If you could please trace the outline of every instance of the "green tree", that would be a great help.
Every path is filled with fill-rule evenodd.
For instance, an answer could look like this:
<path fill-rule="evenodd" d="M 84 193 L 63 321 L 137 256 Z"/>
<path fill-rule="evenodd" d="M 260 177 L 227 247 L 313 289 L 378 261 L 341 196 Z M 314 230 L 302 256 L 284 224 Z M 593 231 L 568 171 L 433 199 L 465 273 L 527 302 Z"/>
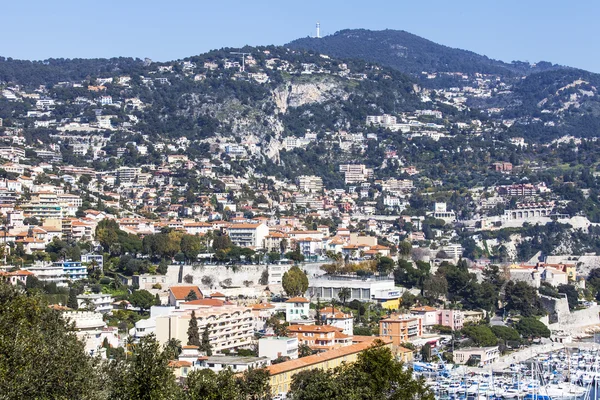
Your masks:
<path fill-rule="evenodd" d="M 199 330 L 195 312 L 193 309 L 192 311 L 189 324 L 187 332 L 188 340 L 188 345 L 199 346 L 200 348 L 201 344 Z"/>
<path fill-rule="evenodd" d="M 519 332 L 516 329 L 506 326 L 497 325 L 490 328 L 496 337 L 505 341 L 505 342 L 512 341 L 520 341 L 521 339 Z"/>
<path fill-rule="evenodd" d="M 195 290 L 192 289 L 188 294 L 185 299 L 186 302 L 193 301 L 193 300 L 197 300 L 198 298 Z"/>
<path fill-rule="evenodd" d="M 210 335 L 210 324 L 207 324 L 202 334 L 202 338 L 200 343 L 199 350 L 203 352 L 208 356 L 212 356 L 212 348 L 209 335 Z"/>
<path fill-rule="evenodd" d="M 505 309 L 508 311 L 513 311 L 518 313 L 524 317 L 529 317 L 543 314 L 536 289 L 526 283 L 521 281 L 517 282 L 509 281 L 505 288 Z"/>
<path fill-rule="evenodd" d="M 297 266 L 293 266 L 286 272 L 285 272 L 282 278 L 282 285 L 284 290 L 289 297 L 301 296 L 305 293 L 308 288 L 308 279 L 305 273 Z"/>
<path fill-rule="evenodd" d="M 170 338 L 164 347 L 164 352 L 166 356 L 169 360 L 177 360 L 182 350 L 182 345 L 180 340 L 174 338 Z"/>
<path fill-rule="evenodd" d="M 187 391 L 186 400 L 230 400 L 242 398 L 242 392 L 234 372 L 229 369 L 223 370 L 216 373 L 208 369 L 199 369 L 191 372 L 188 376 L 186 381 Z"/>
<path fill-rule="evenodd" d="M 341 287 L 338 293 L 338 297 L 342 303 L 345 308 L 346 305 L 347 300 L 351 297 L 351 289 L 346 287 L 343 287 L 342 289 Z"/>
<path fill-rule="evenodd" d="M 484 347 L 497 345 L 498 341 L 497 338 L 492 331 L 489 326 L 481 325 L 473 325 L 471 326 L 466 326 L 462 329 L 462 333 L 469 338 L 478 346 Z"/>
<path fill-rule="evenodd" d="M 47 307 L 41 296 L 35 293 L 24 294 L 11 285 L 0 281 L 0 347 L 0 397 L 8 400 L 29 398 L 34 399 L 103 399 L 104 392 L 101 386 L 101 378 L 92 358 L 85 351 L 83 342 L 78 340 L 70 325 L 63 319 L 60 313 Z"/>
<path fill-rule="evenodd" d="M 69 295 L 67 303 L 67 307 L 68 307 L 74 310 L 77 310 L 78 308 L 77 294 L 75 290 L 72 287 L 69 291 Z"/>
<path fill-rule="evenodd" d="M 239 379 L 238 383 L 242 390 L 243 398 L 250 400 L 271 400 L 270 374 L 265 368 L 250 368 L 245 371 Z"/>
<path fill-rule="evenodd" d="M 169 358 L 166 352 L 161 351 L 160 346 L 153 334 L 141 338 L 138 343 L 130 345 L 131 356 L 124 360 L 113 362 L 107 365 L 109 393 L 108 398 L 118 400 L 127 400 L 131 399 L 148 400 L 158 399 L 165 400 L 178 400 L 181 396 L 181 391 L 176 382 L 175 377 L 169 365 Z"/>
<path fill-rule="evenodd" d="M 199 254 L 202 248 L 202 242 L 200 236 L 190 235 L 184 235 L 181 239 L 181 250 L 185 256 L 188 261 L 197 261 L 198 254 Z"/>
<path fill-rule="evenodd" d="M 387 275 L 394 270 L 395 264 L 393 260 L 391 258 L 387 257 L 380 257 L 377 261 L 377 270 L 380 274 L 381 275 Z"/>
<path fill-rule="evenodd" d="M 549 338 L 551 333 L 547 326 L 537 319 L 532 317 L 524 317 L 515 325 L 515 329 L 525 338 L 533 339 L 534 338 Z"/>
<path fill-rule="evenodd" d="M 129 300 L 131 304 L 143 310 L 147 310 L 151 308 L 155 303 L 155 297 L 148 291 L 143 289 L 139 290 L 133 292 L 130 296 Z"/>

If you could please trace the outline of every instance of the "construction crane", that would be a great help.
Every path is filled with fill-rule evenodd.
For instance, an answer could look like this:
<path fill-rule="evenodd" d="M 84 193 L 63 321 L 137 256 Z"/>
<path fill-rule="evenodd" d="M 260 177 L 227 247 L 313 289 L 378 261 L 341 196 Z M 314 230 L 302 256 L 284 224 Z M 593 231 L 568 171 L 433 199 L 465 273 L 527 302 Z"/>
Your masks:
<path fill-rule="evenodd" d="M 230 52 L 230 54 L 241 55 L 242 55 L 242 72 L 245 72 L 245 57 L 251 55 L 251 53 L 239 52 Z"/>

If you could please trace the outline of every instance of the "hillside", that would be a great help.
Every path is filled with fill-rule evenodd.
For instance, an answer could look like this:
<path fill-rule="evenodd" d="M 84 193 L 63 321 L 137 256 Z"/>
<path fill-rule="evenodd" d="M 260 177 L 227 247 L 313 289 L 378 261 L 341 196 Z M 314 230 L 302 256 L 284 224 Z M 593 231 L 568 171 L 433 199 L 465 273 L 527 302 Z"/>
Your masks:
<path fill-rule="evenodd" d="M 286 46 L 293 49 L 306 49 L 344 59 L 360 59 L 381 64 L 409 74 L 420 74 L 424 72 L 455 72 L 511 75 L 536 72 L 559 68 L 559 66 L 546 62 L 541 62 L 533 66 L 527 63 L 519 62 L 514 62 L 510 64 L 483 56 L 473 52 L 444 46 L 405 31 L 397 30 L 372 31 L 363 29 L 341 30 L 332 35 L 321 38 L 302 38 L 290 42 Z"/>

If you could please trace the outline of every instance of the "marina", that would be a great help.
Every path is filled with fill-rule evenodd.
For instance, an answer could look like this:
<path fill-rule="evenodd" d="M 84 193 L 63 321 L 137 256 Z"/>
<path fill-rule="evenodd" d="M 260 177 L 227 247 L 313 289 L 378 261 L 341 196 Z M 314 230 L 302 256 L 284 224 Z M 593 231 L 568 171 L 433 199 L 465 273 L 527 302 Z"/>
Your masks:
<path fill-rule="evenodd" d="M 596 399 L 600 380 L 600 350 L 597 345 L 590 343 L 578 343 L 576 347 L 572 345 L 548 352 L 536 354 L 528 359 L 510 364 L 503 362 L 481 368 L 445 364 L 439 356 L 439 362 L 431 363 L 413 363 L 415 374 L 423 377 L 435 393 L 436 399 L 455 400 L 513 399 L 534 400 L 558 400 L 577 399 L 581 400 Z M 511 356 L 505 357 L 510 360 Z"/>

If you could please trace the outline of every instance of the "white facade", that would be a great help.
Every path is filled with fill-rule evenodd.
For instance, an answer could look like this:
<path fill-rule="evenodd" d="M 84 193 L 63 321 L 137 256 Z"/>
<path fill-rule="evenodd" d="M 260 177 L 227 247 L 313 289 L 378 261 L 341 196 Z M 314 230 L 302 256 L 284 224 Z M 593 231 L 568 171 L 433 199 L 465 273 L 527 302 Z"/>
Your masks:
<path fill-rule="evenodd" d="M 271 361 L 275 360 L 279 357 L 288 357 L 291 359 L 298 359 L 298 339 L 294 337 L 293 338 L 287 337 L 265 337 L 258 340 L 258 351 L 259 357 L 265 357 Z"/>
<path fill-rule="evenodd" d="M 269 229 L 267 225 L 263 223 L 257 224 L 233 224 L 228 227 L 227 232 L 232 242 L 236 245 L 242 247 L 253 247 L 259 249 L 263 247 L 265 237 L 269 235 Z"/>
<path fill-rule="evenodd" d="M 309 286 L 306 296 L 314 296 L 318 297 L 323 301 L 328 301 L 332 299 L 339 300 L 338 294 L 341 288 L 349 288 L 351 291 L 351 296 L 347 301 L 357 300 L 364 301 L 373 301 L 379 293 L 397 292 L 393 279 L 380 279 L 370 278 L 366 279 L 339 277 L 323 277 L 312 279 L 309 276 Z"/>
<path fill-rule="evenodd" d="M 107 294 L 103 294 L 93 294 L 81 295 L 77 296 L 78 308 L 82 309 L 85 308 L 93 308 L 97 312 L 102 313 L 106 313 L 111 312 L 113 308 L 112 304 L 114 300 L 112 296 Z"/>
<path fill-rule="evenodd" d="M 309 318 L 310 302 L 306 299 L 301 297 L 296 297 L 286 301 L 286 322 L 301 320 Z"/>

